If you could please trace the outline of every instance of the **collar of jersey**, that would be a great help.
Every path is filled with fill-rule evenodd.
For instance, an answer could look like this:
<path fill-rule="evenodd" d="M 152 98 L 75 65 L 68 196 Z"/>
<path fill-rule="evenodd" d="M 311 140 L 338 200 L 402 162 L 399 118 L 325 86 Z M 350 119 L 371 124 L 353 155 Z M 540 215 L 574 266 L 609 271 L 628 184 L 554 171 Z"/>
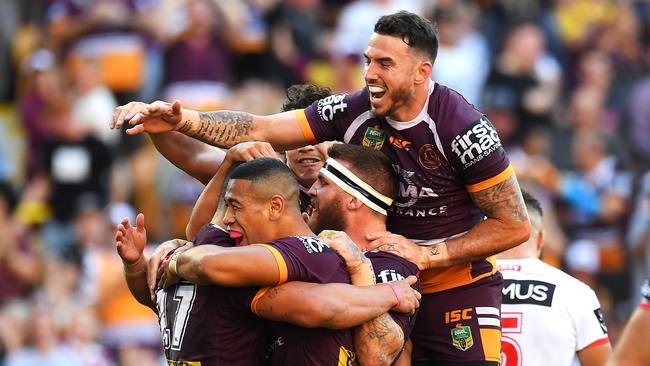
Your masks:
<path fill-rule="evenodd" d="M 385 118 L 388 124 L 392 127 L 397 130 L 404 130 L 412 127 L 424 121 L 428 121 L 428 111 L 429 99 L 435 88 L 436 83 L 430 79 L 429 86 L 429 92 L 426 100 L 422 109 L 418 115 L 413 119 L 407 122 L 395 121 L 388 117 Z"/>

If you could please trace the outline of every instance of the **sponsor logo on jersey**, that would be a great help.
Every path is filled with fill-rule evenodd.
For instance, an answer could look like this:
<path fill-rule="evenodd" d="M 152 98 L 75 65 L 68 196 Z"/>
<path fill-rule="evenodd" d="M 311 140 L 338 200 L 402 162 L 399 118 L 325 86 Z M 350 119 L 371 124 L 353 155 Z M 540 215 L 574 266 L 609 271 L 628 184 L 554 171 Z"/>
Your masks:
<path fill-rule="evenodd" d="M 339 353 L 338 366 L 358 366 L 360 365 L 358 361 L 357 360 L 355 352 L 348 350 L 343 346 L 340 346 Z"/>
<path fill-rule="evenodd" d="M 377 280 L 382 283 L 391 282 L 402 280 L 404 279 L 404 276 L 395 270 L 389 269 L 385 269 L 387 270 L 383 270 L 378 274 L 376 276 Z"/>
<path fill-rule="evenodd" d="M 604 319 L 604 316 L 600 308 L 594 310 L 594 313 L 598 321 L 602 331 L 603 331 L 603 334 L 607 334 L 608 330 Z"/>
<path fill-rule="evenodd" d="M 458 309 L 450 311 L 446 311 L 445 314 L 445 324 L 454 323 L 458 322 L 462 320 L 471 320 L 472 318 L 472 308 L 466 308 L 462 309 Z"/>
<path fill-rule="evenodd" d="M 386 135 L 384 130 L 381 129 L 379 125 L 372 127 L 368 127 L 365 133 L 362 143 L 363 146 L 375 149 L 376 150 L 380 150 L 384 143 Z"/>
<path fill-rule="evenodd" d="M 400 139 L 392 136 L 389 136 L 389 142 L 394 146 L 398 148 L 406 151 L 410 151 L 410 146 L 408 145 L 412 145 L 412 141 Z"/>
<path fill-rule="evenodd" d="M 318 100 L 316 105 L 316 109 L 318 114 L 323 121 L 328 122 L 332 121 L 336 119 L 344 117 L 347 115 L 348 101 L 349 97 L 348 94 L 334 94 L 322 99 Z"/>
<path fill-rule="evenodd" d="M 430 170 L 435 170 L 440 167 L 440 159 L 438 154 L 432 144 L 424 144 L 420 149 L 418 154 L 418 158 L 420 163 L 425 169 Z"/>
<path fill-rule="evenodd" d="M 309 254 L 328 252 L 332 251 L 327 244 L 317 239 L 311 237 L 295 236 L 298 240 L 302 243 Z"/>
<path fill-rule="evenodd" d="M 459 323 L 456 327 L 451 329 L 451 334 L 452 342 L 453 346 L 462 351 L 465 351 L 473 346 L 473 339 L 470 326 L 463 326 Z"/>
<path fill-rule="evenodd" d="M 499 138 L 497 132 L 490 122 L 485 116 L 470 125 L 453 139 L 451 145 L 452 150 L 458 157 L 463 165 L 463 169 L 467 169 L 480 161 L 502 146 Z"/>
<path fill-rule="evenodd" d="M 503 304 L 530 304 L 550 307 L 552 304 L 553 297 L 556 286 L 553 284 L 545 282 L 532 280 L 519 280 L 505 279 L 502 294 L 502 300 Z"/>

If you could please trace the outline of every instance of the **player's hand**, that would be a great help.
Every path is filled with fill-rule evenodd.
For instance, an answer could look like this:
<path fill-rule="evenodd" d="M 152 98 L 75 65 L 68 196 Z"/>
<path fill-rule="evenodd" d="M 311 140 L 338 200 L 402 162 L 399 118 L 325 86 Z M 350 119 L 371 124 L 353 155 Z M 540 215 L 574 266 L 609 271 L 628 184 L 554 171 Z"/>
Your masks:
<path fill-rule="evenodd" d="M 147 242 L 146 231 L 144 224 L 144 215 L 140 212 L 136 218 L 136 227 L 131 226 L 128 218 L 124 218 L 119 225 L 118 223 L 115 239 L 116 241 L 116 247 L 118 254 L 126 265 L 132 265 L 140 260 Z"/>
<path fill-rule="evenodd" d="M 157 247 L 149 259 L 147 267 L 147 283 L 152 301 L 156 303 L 156 294 L 159 270 L 164 259 L 168 257 L 169 253 L 185 244 L 185 241 L 178 239 L 172 239 L 161 244 Z"/>
<path fill-rule="evenodd" d="M 129 125 L 134 126 L 126 131 L 129 134 L 134 135 L 142 132 L 157 133 L 172 131 L 178 129 L 183 116 L 183 112 L 180 101 L 169 103 L 161 101 L 156 101 L 150 104 L 139 102 L 131 102 L 125 105 L 117 107 L 114 111 L 110 125 L 111 129 L 119 129 L 127 120 Z"/>
<path fill-rule="evenodd" d="M 399 256 L 417 265 L 420 270 L 427 269 L 427 260 L 422 247 L 414 243 L 403 236 L 402 235 L 394 234 L 388 231 L 376 232 L 367 234 L 366 238 L 371 241 L 369 245 L 372 248 L 376 248 L 382 251 L 389 252 Z"/>
<path fill-rule="evenodd" d="M 395 289 L 400 299 L 400 303 L 394 308 L 391 310 L 401 313 L 412 315 L 419 308 L 421 299 L 421 293 L 410 287 L 418 281 L 416 276 L 412 275 L 400 281 L 389 282 Z"/>
<path fill-rule="evenodd" d="M 160 267 L 159 272 L 158 288 L 166 289 L 179 281 L 181 277 L 175 272 L 175 269 L 170 268 L 171 260 L 172 256 L 178 256 L 183 252 L 195 246 L 192 242 L 186 242 L 186 244 L 180 247 L 173 251 L 170 256 L 164 259 Z"/>
<path fill-rule="evenodd" d="M 322 241 L 326 244 L 343 258 L 351 275 L 368 260 L 360 249 L 345 232 L 332 230 L 323 230 L 316 238 Z"/>
<path fill-rule="evenodd" d="M 270 143 L 264 142 L 251 141 L 249 142 L 243 142 L 233 146 L 227 151 L 225 159 L 227 159 L 231 162 L 245 162 L 264 157 L 278 158 Z"/>

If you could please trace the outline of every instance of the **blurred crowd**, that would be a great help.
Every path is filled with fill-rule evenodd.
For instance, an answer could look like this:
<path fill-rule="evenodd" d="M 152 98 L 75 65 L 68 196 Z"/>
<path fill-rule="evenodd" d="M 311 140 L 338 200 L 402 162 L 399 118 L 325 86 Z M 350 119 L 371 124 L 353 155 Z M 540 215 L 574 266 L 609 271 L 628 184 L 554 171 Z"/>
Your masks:
<path fill-rule="evenodd" d="M 613 343 L 639 298 L 639 286 L 650 270 L 650 11 L 650 0 L 61 0 L 5 0 L 0 5 L 0 361 L 10 365 L 161 365 L 158 326 L 154 315 L 131 298 L 121 273 L 121 263 L 114 250 L 115 223 L 144 211 L 150 243 L 184 235 L 186 221 L 202 186 L 159 157 L 147 136 L 130 136 L 107 129 L 114 107 L 131 101 L 178 100 L 193 109 L 233 108 L 263 114 L 279 112 L 287 86 L 297 83 L 314 83 L 344 92 L 363 87 L 361 55 L 378 16 L 404 9 L 424 15 L 437 23 L 440 45 L 432 79 L 458 91 L 490 117 L 507 148 L 521 184 L 542 200 L 548 218 L 544 260 L 587 282 L 599 295 Z"/>

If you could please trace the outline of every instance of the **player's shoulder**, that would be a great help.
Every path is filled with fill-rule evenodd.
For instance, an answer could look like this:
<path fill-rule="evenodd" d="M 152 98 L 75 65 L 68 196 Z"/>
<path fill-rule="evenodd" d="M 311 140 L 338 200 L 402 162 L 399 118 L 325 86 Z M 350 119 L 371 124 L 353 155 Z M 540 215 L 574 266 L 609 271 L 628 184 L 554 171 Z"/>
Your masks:
<path fill-rule="evenodd" d="M 349 120 L 353 120 L 358 116 L 370 110 L 369 94 L 366 87 L 360 90 L 352 93 L 336 93 L 315 101 L 310 107 L 322 122 L 327 122 Z"/>
<path fill-rule="evenodd" d="M 597 297 L 594 290 L 585 283 L 578 279 L 561 270 L 541 261 L 538 261 L 538 265 L 546 279 L 550 282 L 554 283 L 557 287 L 557 293 L 560 299 L 564 299 L 571 304 L 582 304 L 597 301 Z"/>
<path fill-rule="evenodd" d="M 429 98 L 428 113 L 436 121 L 444 122 L 445 125 L 457 127 L 467 126 L 485 115 L 473 105 L 466 100 L 460 93 L 446 86 L 435 83 Z"/>
<path fill-rule="evenodd" d="M 217 225 L 211 223 L 203 225 L 194 237 L 192 241 L 197 245 L 208 244 L 213 244 L 225 247 L 231 247 L 235 245 L 234 241 L 226 230 Z"/>
<path fill-rule="evenodd" d="M 390 270 L 395 270 L 400 272 L 404 275 L 413 275 L 419 272 L 417 265 L 401 257 L 394 254 L 381 251 L 370 251 L 365 253 L 365 256 L 372 262 L 375 271 Z"/>
<path fill-rule="evenodd" d="M 324 242 L 314 237 L 304 236 L 290 236 L 288 237 L 280 238 L 270 242 L 267 244 L 279 248 L 283 248 L 296 251 L 296 253 L 304 252 L 308 254 L 331 253 L 335 252 Z"/>

